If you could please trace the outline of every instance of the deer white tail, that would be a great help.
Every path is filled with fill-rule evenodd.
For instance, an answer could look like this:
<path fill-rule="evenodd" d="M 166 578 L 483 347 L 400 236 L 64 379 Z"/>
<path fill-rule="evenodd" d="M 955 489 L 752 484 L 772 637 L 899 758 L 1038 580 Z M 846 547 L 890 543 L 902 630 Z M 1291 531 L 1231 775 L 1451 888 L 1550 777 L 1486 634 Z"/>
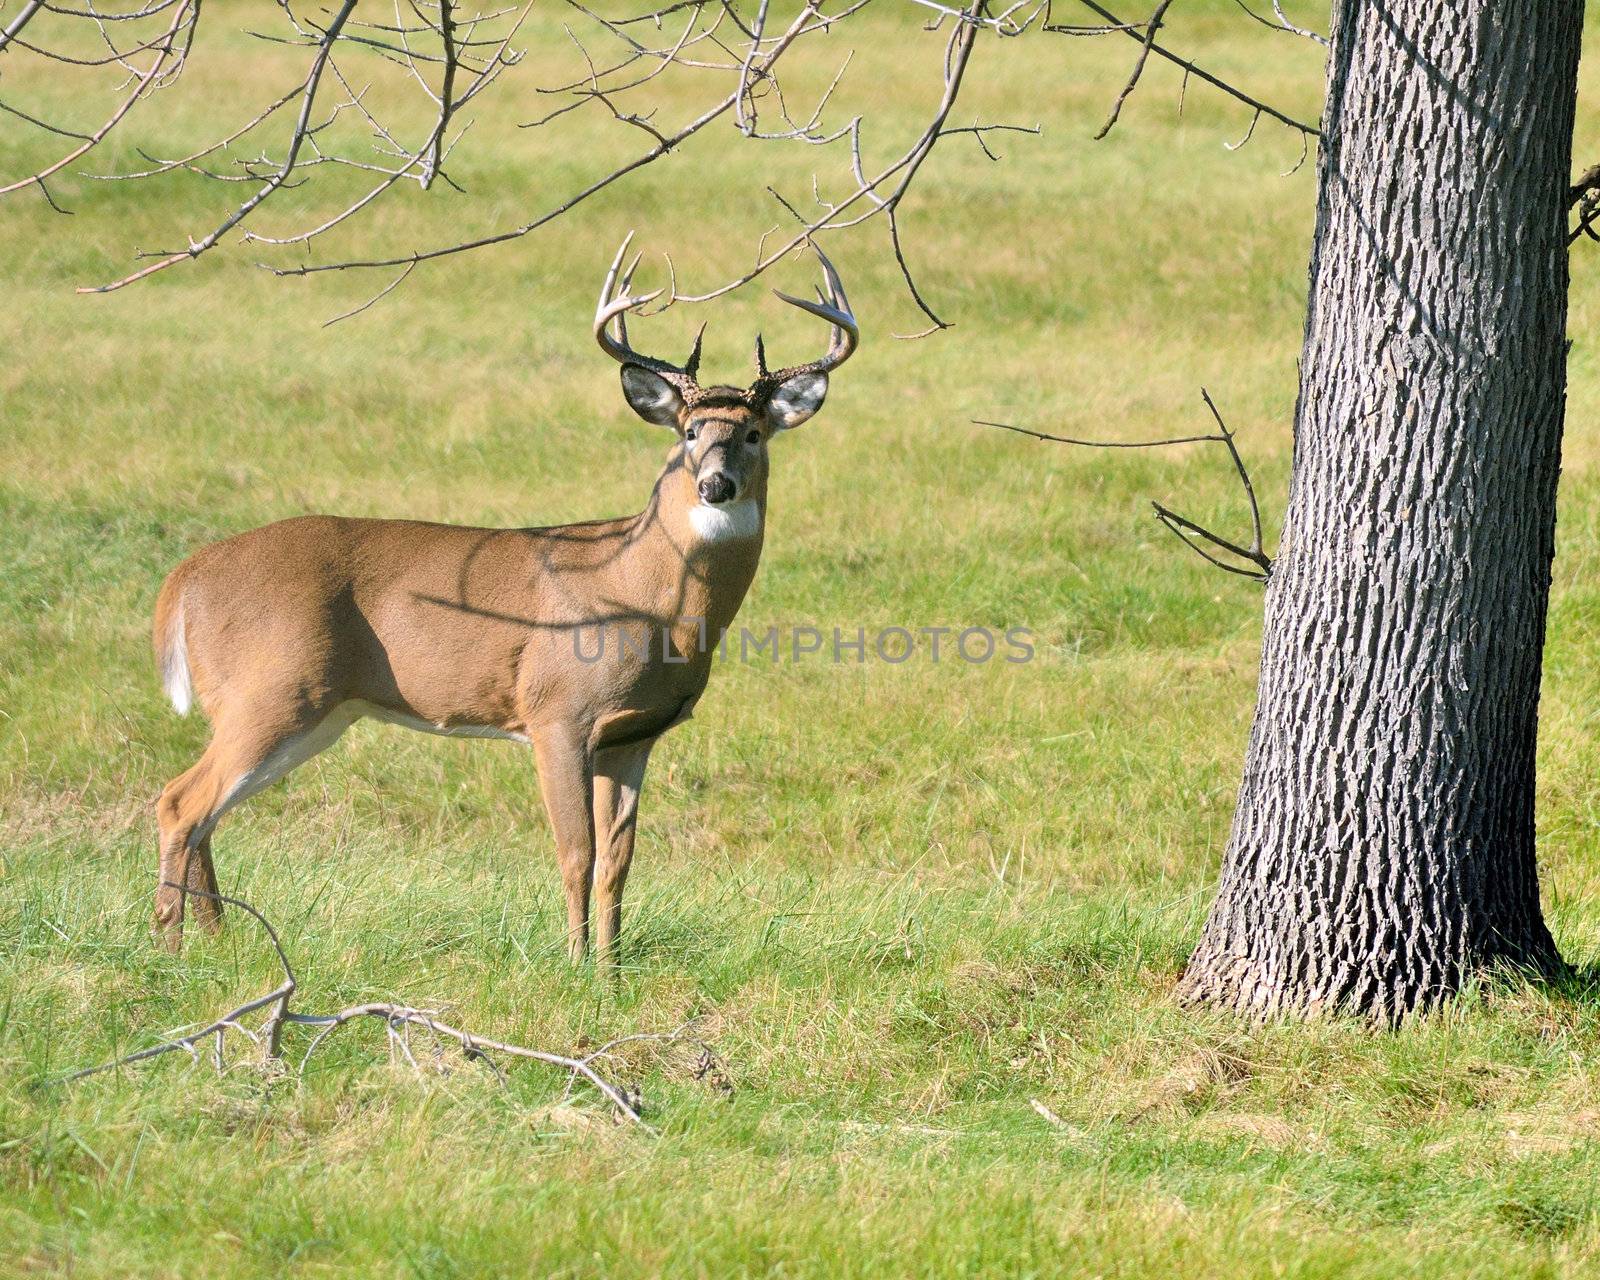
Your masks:
<path fill-rule="evenodd" d="M 184 608 L 181 596 L 177 607 L 172 611 L 159 653 L 159 664 L 164 690 L 180 716 L 188 715 L 193 703 L 193 685 L 188 659 Z"/>

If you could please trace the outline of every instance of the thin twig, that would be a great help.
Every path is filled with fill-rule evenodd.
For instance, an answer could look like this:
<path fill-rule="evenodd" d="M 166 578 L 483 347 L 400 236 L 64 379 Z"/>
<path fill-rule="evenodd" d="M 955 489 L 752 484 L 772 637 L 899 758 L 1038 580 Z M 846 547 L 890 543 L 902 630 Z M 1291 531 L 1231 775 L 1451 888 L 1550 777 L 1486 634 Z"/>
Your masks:
<path fill-rule="evenodd" d="M 38 1087 L 52 1087 L 181 1050 L 193 1054 L 195 1045 L 207 1037 L 222 1031 L 245 1015 L 272 1004 L 285 1005 L 296 989 L 296 978 L 275 929 L 263 915 L 247 902 L 233 897 L 163 881 L 163 886 L 187 894 L 194 894 L 236 907 L 253 917 L 262 927 L 273 946 L 284 974 L 284 982 L 266 994 L 247 1001 L 198 1030 L 184 1037 L 165 1041 L 105 1063 L 76 1070 L 38 1083 Z"/>
<path fill-rule="evenodd" d="M 1006 430 L 1041 441 L 1104 449 L 1142 449 L 1211 442 L 1222 442 L 1227 449 L 1249 505 L 1252 533 L 1250 545 L 1246 547 L 1218 535 L 1159 503 L 1151 503 L 1157 518 L 1186 545 L 1209 562 L 1231 573 L 1266 582 L 1270 575 L 1273 560 L 1264 551 L 1262 521 L 1258 501 L 1249 472 L 1237 447 L 1234 434 L 1226 424 L 1207 390 L 1201 387 L 1202 399 L 1218 428 L 1217 432 L 1144 441 L 1109 441 L 1078 438 L 1043 432 L 998 421 L 974 420 L 975 424 Z M 1206 550 L 1197 537 L 1255 566 L 1249 569 L 1225 562 Z"/>
<path fill-rule="evenodd" d="M 1135 89 L 1142 75 L 1157 32 L 1161 28 L 1163 18 L 1173 0 L 1161 0 L 1146 23 L 1139 53 L 1129 77 L 1116 98 L 1106 120 L 1094 137 L 1097 141 L 1106 137 L 1117 122 L 1123 105 Z"/>
<path fill-rule="evenodd" d="M 1130 442 L 1083 439 L 1036 431 L 1032 429 L 995 421 L 973 420 L 974 424 L 997 428 L 1028 436 L 1038 440 L 1087 447 L 1113 449 L 1136 449 L 1161 447 L 1220 440 L 1220 436 L 1209 434 Z"/>
<path fill-rule="evenodd" d="M 1272 0 L 1272 7 L 1278 21 L 1274 23 L 1248 6 L 1244 0 L 1234 0 L 1239 8 L 1256 21 L 1271 29 L 1305 38 L 1325 47 L 1329 47 L 1329 40 L 1315 31 L 1297 26 L 1289 20 L 1282 7 L 1282 0 Z"/>
<path fill-rule="evenodd" d="M 81 145 L 45 168 L 0 188 L 0 196 L 31 186 L 51 176 L 75 161 L 99 144 L 158 82 L 158 77 L 174 53 L 174 42 L 187 14 L 192 27 L 197 20 L 198 9 L 186 4 L 179 9 L 155 53 L 148 68 L 137 76 L 135 86 L 99 128 L 85 138 Z"/>
<path fill-rule="evenodd" d="M 1193 62 L 1172 52 L 1153 40 L 1149 40 L 1149 50 L 1183 68 L 1194 76 L 1281 123 L 1310 136 L 1321 137 L 1320 129 L 1291 117 L 1200 67 Z M 1094 0 L 1078 1 L 1113 25 L 1110 29 L 1120 31 L 1135 40 L 1145 41 L 1146 37 L 1138 32 L 1141 24 L 1125 24 L 1117 15 Z"/>
<path fill-rule="evenodd" d="M 365 302 L 324 322 L 321 327 L 326 328 L 362 313 L 380 301 L 407 279 L 417 264 L 413 262 L 407 265 L 396 278 Z"/>

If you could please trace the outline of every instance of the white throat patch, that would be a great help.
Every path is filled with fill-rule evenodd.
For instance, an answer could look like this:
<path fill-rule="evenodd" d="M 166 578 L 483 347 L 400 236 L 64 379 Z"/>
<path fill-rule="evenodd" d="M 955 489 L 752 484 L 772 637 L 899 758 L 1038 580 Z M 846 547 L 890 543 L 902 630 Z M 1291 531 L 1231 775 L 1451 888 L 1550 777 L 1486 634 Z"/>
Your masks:
<path fill-rule="evenodd" d="M 757 503 L 751 498 L 723 506 L 713 506 L 698 504 L 689 509 L 689 520 L 696 535 L 705 542 L 718 542 L 754 536 L 760 530 L 761 516 Z"/>

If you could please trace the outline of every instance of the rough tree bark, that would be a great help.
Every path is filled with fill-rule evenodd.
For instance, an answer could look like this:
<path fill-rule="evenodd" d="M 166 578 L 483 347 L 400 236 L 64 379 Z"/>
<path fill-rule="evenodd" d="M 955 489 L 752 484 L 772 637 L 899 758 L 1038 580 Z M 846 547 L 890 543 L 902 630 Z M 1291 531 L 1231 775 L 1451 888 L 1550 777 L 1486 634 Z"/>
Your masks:
<path fill-rule="evenodd" d="M 1467 976 L 1505 962 L 1549 974 L 1562 964 L 1541 915 L 1534 852 L 1535 737 L 1565 399 L 1566 207 L 1583 0 L 1336 0 L 1290 494 L 1280 552 L 1268 584 L 1259 701 L 1217 900 L 1179 988 L 1184 997 L 1266 1015 L 1344 1011 L 1394 1018 L 1449 996 Z"/>

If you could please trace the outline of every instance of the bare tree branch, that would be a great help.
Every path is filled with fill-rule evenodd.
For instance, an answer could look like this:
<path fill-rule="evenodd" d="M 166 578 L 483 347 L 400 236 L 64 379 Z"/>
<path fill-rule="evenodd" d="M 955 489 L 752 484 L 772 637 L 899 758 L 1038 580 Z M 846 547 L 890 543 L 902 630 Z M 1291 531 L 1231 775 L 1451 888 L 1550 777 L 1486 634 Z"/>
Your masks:
<path fill-rule="evenodd" d="M 90 151 L 116 127 L 134 106 L 158 83 L 161 73 L 167 68 L 177 49 L 176 40 L 186 21 L 191 29 L 198 18 L 198 0 L 184 0 L 161 40 L 152 46 L 156 52 L 146 70 L 138 75 L 134 88 L 99 128 L 83 138 L 83 144 L 48 166 L 24 178 L 0 187 L 0 197 L 36 184 L 58 172 Z"/>
<path fill-rule="evenodd" d="M 547 127 L 589 106 L 645 140 L 634 156 L 523 215 L 517 225 L 424 248 L 257 264 L 281 277 L 373 269 L 395 273 L 387 284 L 328 323 L 365 313 L 429 262 L 518 240 L 565 216 L 730 117 L 741 141 L 804 144 L 838 157 L 840 175 L 812 172 L 810 203 L 772 192 L 785 212 L 784 231 L 764 238 L 751 268 L 719 283 L 680 289 L 676 271 L 660 306 L 705 302 L 743 286 L 822 233 L 846 230 L 880 217 L 910 300 L 929 324 L 916 337 L 949 326 L 914 273 L 905 201 L 932 153 L 945 138 L 967 134 L 989 160 L 1000 158 L 991 143 L 1000 131 L 1038 133 L 1038 124 L 951 121 L 979 38 L 1011 39 L 1036 28 L 1067 35 L 1123 34 L 1139 43 L 1138 57 L 1098 136 L 1112 129 L 1155 53 L 1253 108 L 1247 142 L 1263 114 L 1301 132 L 1303 162 L 1316 131 L 1170 52 L 1157 38 L 1172 0 L 1158 0 L 1145 22 L 1126 23 L 1094 0 L 1082 1 L 1105 21 L 1093 27 L 1052 23 L 1052 0 L 913 0 L 933 16 L 926 29 L 944 32 L 941 90 L 923 126 L 889 161 L 868 165 L 877 124 L 861 111 L 829 119 L 851 63 L 847 55 L 807 111 L 787 91 L 790 52 L 812 36 L 824 36 L 863 10 L 872 0 L 806 0 L 780 25 L 768 0 L 747 0 L 743 16 L 732 0 L 674 0 L 623 18 L 610 18 L 579 0 L 566 0 L 582 21 L 566 27 L 583 69 L 533 88 L 552 105 L 524 127 Z M 276 10 L 287 27 L 247 33 L 307 56 L 299 79 L 269 103 L 254 105 L 212 142 L 179 156 L 149 156 L 133 171 L 86 175 L 106 181 L 152 180 L 179 170 L 251 189 L 208 232 L 186 236 L 187 244 L 138 254 L 139 266 L 115 279 L 81 287 L 86 294 L 117 290 L 209 253 L 237 230 L 239 243 L 308 248 L 366 215 L 398 187 L 459 189 L 448 160 L 472 124 L 463 109 L 524 58 L 510 44 L 531 11 L 532 0 L 471 7 L 477 0 L 395 0 L 392 18 L 371 0 L 344 0 L 318 11 L 280 0 Z M 0 50 L 83 68 L 118 66 L 130 76 L 111 115 L 94 129 L 74 127 L 16 103 L 0 102 L 0 110 L 76 143 L 63 159 L 0 188 L 0 195 L 34 186 L 62 213 L 46 182 L 121 127 L 138 104 L 181 74 L 195 41 L 201 0 L 133 0 L 134 8 L 104 15 L 92 4 L 26 0 L 0 34 Z M 344 169 L 374 175 L 357 193 L 293 226 L 263 228 L 260 211 L 278 192 Z M 671 68 L 715 87 L 682 121 L 667 123 L 642 90 Z M 397 93 L 427 100 L 423 133 L 396 126 L 390 98 Z M 401 68 L 405 84 L 354 79 L 349 61 L 370 56 Z M 76 23 L 101 47 L 91 55 L 57 39 L 56 28 Z M 299 104 L 283 142 L 262 146 L 250 140 L 276 133 L 294 100 Z"/>
<path fill-rule="evenodd" d="M 947 12 L 959 20 L 946 45 L 943 92 L 928 125 L 899 157 L 869 177 L 862 162 L 862 116 L 830 129 L 822 121 L 850 63 L 847 56 L 804 119 L 791 112 L 776 66 L 801 37 L 827 32 L 870 2 L 851 0 L 835 12 L 823 12 L 823 0 L 809 0 L 783 31 L 768 34 L 768 4 L 762 0 L 748 25 L 727 3 L 670 4 L 652 13 L 613 21 L 572 0 L 573 7 L 623 43 L 623 57 L 603 68 L 571 32 L 589 73 L 582 79 L 540 90 L 570 99 L 531 125 L 547 124 L 584 105 L 599 104 L 618 122 L 649 137 L 646 151 L 510 230 L 399 255 L 264 267 L 284 277 L 338 270 L 398 268 L 400 274 L 386 287 L 336 319 L 360 314 L 394 290 L 419 264 L 520 238 L 558 218 L 605 189 L 661 158 L 731 112 L 742 135 L 752 140 L 845 145 L 856 186 L 838 198 L 824 198 L 814 179 L 820 215 L 802 215 L 785 200 L 795 220 L 794 234 L 761 255 L 754 269 L 707 292 L 670 295 L 663 304 L 707 300 L 745 284 L 820 231 L 847 228 L 881 214 L 888 225 L 890 245 L 914 303 L 938 329 L 949 324 L 933 310 L 908 265 L 901 205 L 929 154 L 947 136 L 966 132 L 993 159 L 985 134 L 1005 130 L 1037 133 L 1037 126 L 982 124 L 947 126 L 978 34 L 1016 35 L 1049 16 L 1049 0 L 1020 0 L 995 17 L 981 0 Z M 307 244 L 365 211 L 402 181 L 415 181 L 424 190 L 445 173 L 445 160 L 461 133 L 450 126 L 462 107 L 515 60 L 506 44 L 529 10 L 525 3 L 503 37 L 479 38 L 481 24 L 515 11 L 510 6 L 468 17 L 454 0 L 410 5 L 415 17 L 379 22 L 355 18 L 356 0 L 346 0 L 323 21 L 307 21 L 285 4 L 290 37 L 259 33 L 263 38 L 313 50 L 303 81 L 210 144 L 177 158 L 150 159 L 142 170 L 93 177 L 127 180 L 152 178 L 181 168 L 223 182 L 253 182 L 257 189 L 205 235 L 190 238 L 187 247 L 139 255 L 152 260 L 115 280 L 79 290 L 98 293 L 119 289 L 209 252 L 237 227 L 246 242 L 279 246 Z M 416 145 L 400 143 L 339 65 L 335 49 L 344 44 L 368 49 L 402 65 L 435 109 L 433 128 Z M 338 211 L 297 230 L 269 234 L 247 223 L 273 195 L 326 164 L 376 173 L 377 181 Z M 709 75 L 732 74 L 733 84 L 717 99 L 675 130 L 626 104 L 624 96 L 674 66 Z M 214 161 L 296 98 L 301 103 L 283 153 L 222 162 Z M 372 127 L 379 159 L 366 161 L 327 144 L 328 131 L 345 109 L 359 113 Z M 660 48 L 638 40 L 625 27 L 686 9 L 689 18 L 678 37 Z M 747 36 L 742 51 L 716 35 L 725 18 Z M 785 128 L 763 127 L 758 113 L 763 100 L 774 102 Z M 346 96 L 325 108 L 320 91 L 329 73 Z M 91 138 L 101 139 L 131 108 L 137 96 Z M 180 14 L 198 12 L 197 0 L 181 0 Z M 701 45 L 722 51 L 709 59 L 691 52 Z M 38 183 L 59 165 L 18 184 Z M 144 69 L 152 82 L 163 69 Z M 140 11 L 156 13 L 173 0 Z"/>
<path fill-rule="evenodd" d="M 7 45 L 11 43 L 34 16 L 43 7 L 43 0 L 25 0 L 20 9 L 12 19 L 0 32 L 0 50 L 4 50 Z"/>
<path fill-rule="evenodd" d="M 779 200 L 801 225 L 794 235 L 773 251 L 760 253 L 754 267 L 730 281 L 700 294 L 681 294 L 674 285 L 664 306 L 680 302 L 698 303 L 708 301 L 743 286 L 821 231 L 854 227 L 882 213 L 889 222 L 894 253 L 914 302 L 933 325 L 926 333 L 950 326 L 929 307 L 916 285 L 904 255 L 898 225 L 899 206 L 924 162 L 942 137 L 953 131 L 944 128 L 957 100 L 982 23 L 959 23 L 947 42 L 943 93 L 930 121 L 910 148 L 871 179 L 865 177 L 860 158 L 860 116 L 856 117 L 845 130 L 820 141 L 850 138 L 853 170 L 857 180 L 856 188 L 837 201 L 822 201 L 824 215 L 809 221 L 800 217 L 787 201 Z M 983 14 L 985 0 L 975 0 L 964 12 L 975 17 Z M 865 201 L 870 206 L 863 212 L 850 212 Z M 893 180 L 887 196 L 878 194 Z"/>
<path fill-rule="evenodd" d="M 310 1043 L 301 1062 L 301 1070 L 329 1035 L 341 1027 L 364 1018 L 380 1018 L 391 1032 L 400 1027 L 418 1026 L 444 1039 L 455 1042 L 469 1059 L 483 1058 L 492 1053 L 535 1061 L 562 1068 L 574 1076 L 582 1076 L 628 1121 L 652 1134 L 656 1132 L 643 1118 L 624 1090 L 604 1077 L 585 1059 L 558 1054 L 480 1036 L 440 1020 L 434 1011 L 387 1003 L 366 1003 L 352 1006 L 327 1016 L 290 1014 L 288 1020 L 297 1024 L 320 1026 L 320 1030 Z"/>
<path fill-rule="evenodd" d="M 974 420 L 975 424 L 1011 431 L 1040 441 L 1103 449 L 1145 449 L 1196 443 L 1221 442 L 1226 447 L 1247 499 L 1251 516 L 1252 534 L 1250 546 L 1244 546 L 1220 536 L 1157 502 L 1152 503 L 1156 517 L 1193 551 L 1217 567 L 1265 583 L 1271 574 L 1272 560 L 1264 551 L 1262 522 L 1258 502 L 1248 470 L 1237 447 L 1235 437 L 1226 424 L 1207 390 L 1201 388 L 1202 399 L 1217 426 L 1217 431 L 1204 434 L 1130 442 L 1081 439 L 1043 432 L 996 421 Z M 1246 568 L 1222 560 L 1206 549 L 1206 543 L 1249 563 L 1254 568 Z"/>
<path fill-rule="evenodd" d="M 187 259 L 196 258 L 216 245 L 222 237 L 287 182 L 310 130 L 312 113 L 318 89 L 333 46 L 358 0 L 344 0 L 328 27 L 303 87 L 301 108 L 282 166 L 255 193 L 235 210 L 215 229 L 200 240 L 191 242 L 187 250 L 167 254 L 154 263 L 119 279 L 103 285 L 79 287 L 78 293 L 100 293 L 112 291 L 149 276 Z"/>
<path fill-rule="evenodd" d="M 1160 0 L 1156 8 L 1144 25 L 1144 34 L 1138 56 L 1128 79 L 1116 98 L 1105 122 L 1093 138 L 1098 141 L 1106 137 L 1117 122 L 1123 105 L 1136 87 L 1142 74 L 1157 33 L 1162 24 L 1162 19 L 1173 0 Z"/>
<path fill-rule="evenodd" d="M 120 174 L 85 174 L 84 176 L 100 181 L 112 181 L 135 180 L 157 176 L 181 168 L 192 168 L 196 162 L 232 144 L 270 117 L 300 92 L 303 86 L 299 83 L 266 107 L 242 126 L 219 140 L 181 158 L 169 161 L 153 161 L 153 167 L 145 170 Z"/>
<path fill-rule="evenodd" d="M 1315 137 L 1322 136 L 1318 128 L 1293 118 L 1160 45 L 1151 36 L 1138 34 L 1146 24 L 1125 24 L 1115 13 L 1093 0 L 1078 0 L 1111 25 L 1103 30 L 1118 31 L 1147 45 L 1148 50 L 1183 68 L 1190 74 L 1290 128 L 1298 130 L 1303 134 Z M 1059 31 L 1069 34 L 1082 34 L 1082 29 L 1060 28 L 1047 25 L 1045 31 Z"/>
<path fill-rule="evenodd" d="M 250 904 L 238 899 L 197 889 L 180 888 L 181 892 L 195 894 L 236 907 L 250 915 L 261 925 L 274 949 L 283 972 L 283 981 L 271 991 L 243 1003 L 198 1030 L 179 1038 L 161 1041 L 149 1047 L 102 1064 L 83 1068 L 40 1082 L 41 1087 L 55 1086 L 174 1052 L 183 1051 L 196 1058 L 196 1044 L 236 1024 L 238 1019 L 269 1005 L 277 1005 L 278 1013 L 270 1020 L 274 1025 L 281 1024 L 288 1003 L 297 989 L 297 980 L 276 931 L 267 919 Z M 277 1042 L 269 1040 L 269 1048 L 275 1055 Z M 175 884 L 164 882 L 165 887 L 181 888 Z"/>
<path fill-rule="evenodd" d="M 679 129 L 669 134 L 651 130 L 656 142 L 639 156 L 586 185 L 572 196 L 533 219 L 506 231 L 404 255 L 282 267 L 266 266 L 277 276 L 301 276 L 330 271 L 398 267 L 429 261 L 518 239 L 545 225 L 636 170 L 654 162 L 736 107 L 739 92 L 737 88 Z M 765 56 L 755 62 L 753 72 L 767 73 L 798 37 L 809 32 L 824 29 L 830 20 L 818 22 L 821 0 L 807 0 L 803 10 Z M 602 101 L 608 95 L 594 88 L 585 91 Z M 619 119 L 628 120 L 627 114 L 613 110 Z"/>
<path fill-rule="evenodd" d="M 1272 0 L 1273 12 L 1279 21 L 1275 22 L 1258 13 L 1242 0 L 1234 0 L 1239 8 L 1254 20 L 1271 29 L 1302 37 L 1325 47 L 1329 47 L 1329 40 L 1315 31 L 1297 26 L 1289 20 L 1282 7 L 1282 0 Z"/>
<path fill-rule="evenodd" d="M 1600 243 L 1600 236 L 1595 229 L 1596 222 L 1600 222 L 1600 163 L 1586 170 L 1570 189 L 1568 204 L 1569 209 L 1576 207 L 1578 211 L 1578 222 L 1569 233 L 1568 245 L 1575 243 L 1582 235 Z"/>

